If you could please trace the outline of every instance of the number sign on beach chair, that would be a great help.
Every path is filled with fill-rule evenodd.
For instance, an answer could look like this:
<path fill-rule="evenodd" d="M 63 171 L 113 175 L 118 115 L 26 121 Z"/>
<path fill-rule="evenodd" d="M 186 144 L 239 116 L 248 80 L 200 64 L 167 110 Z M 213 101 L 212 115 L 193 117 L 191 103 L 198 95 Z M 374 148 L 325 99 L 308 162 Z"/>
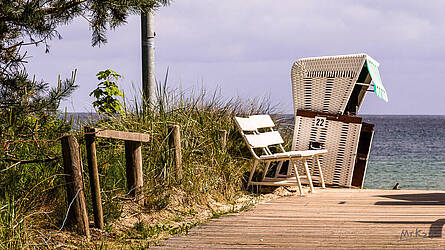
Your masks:
<path fill-rule="evenodd" d="M 285 186 L 291 186 L 298 185 L 300 194 L 304 195 L 301 184 L 300 176 L 297 170 L 295 161 L 301 160 L 305 168 L 306 176 L 311 191 L 314 192 L 314 189 L 311 176 L 307 162 L 307 160 L 313 158 L 317 164 L 320 175 L 319 181 L 324 189 L 325 186 L 321 167 L 317 156 L 325 154 L 328 150 L 285 151 L 282 145 L 284 142 L 278 131 L 274 131 L 275 124 L 269 115 L 254 115 L 247 118 L 239 117 L 234 117 L 241 134 L 254 158 L 254 162 L 252 166 L 248 181 L 248 185 L 262 185 Z M 252 181 L 253 175 L 255 171 L 256 167 L 259 162 L 265 162 L 266 164 L 261 180 L 257 182 Z M 279 172 L 284 161 L 289 161 L 289 167 L 293 168 L 295 177 L 285 175 L 283 179 Z M 271 162 L 279 162 L 273 178 L 265 177 L 270 167 Z M 279 152 L 273 152 L 274 149 Z"/>

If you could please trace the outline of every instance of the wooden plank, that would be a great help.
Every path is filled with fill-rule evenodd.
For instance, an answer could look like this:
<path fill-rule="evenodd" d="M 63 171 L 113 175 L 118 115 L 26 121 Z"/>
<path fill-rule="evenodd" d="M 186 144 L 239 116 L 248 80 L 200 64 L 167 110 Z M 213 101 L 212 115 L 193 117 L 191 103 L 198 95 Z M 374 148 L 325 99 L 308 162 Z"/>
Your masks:
<path fill-rule="evenodd" d="M 190 230 L 187 236 L 177 236 L 163 243 L 162 248 L 176 249 L 181 247 L 210 249 L 219 248 L 292 248 L 311 249 L 316 248 L 339 249 L 380 249 L 384 248 L 397 249 L 433 249 L 442 248 L 445 244 L 445 238 L 441 236 L 444 226 L 443 211 L 445 207 L 445 191 L 399 190 L 356 190 L 327 188 L 329 189 L 317 189 L 318 193 L 308 195 L 304 197 L 298 196 L 285 197 L 260 204 L 253 209 L 236 216 L 222 217 L 201 225 Z M 430 234 L 434 237 L 424 237 L 417 232 Z"/>
<path fill-rule="evenodd" d="M 149 140 L 149 136 L 148 134 L 133 132 L 129 132 L 110 130 L 105 130 L 96 128 L 94 129 L 95 135 L 96 137 L 107 138 L 117 139 L 131 141 L 148 142 Z"/>
<path fill-rule="evenodd" d="M 299 116 L 313 118 L 317 116 L 327 117 L 328 120 L 345 122 L 346 123 L 351 123 L 360 124 L 362 123 L 362 119 L 361 117 L 345 115 L 338 115 L 321 112 L 316 112 L 308 110 L 297 110 L 297 116 Z"/>

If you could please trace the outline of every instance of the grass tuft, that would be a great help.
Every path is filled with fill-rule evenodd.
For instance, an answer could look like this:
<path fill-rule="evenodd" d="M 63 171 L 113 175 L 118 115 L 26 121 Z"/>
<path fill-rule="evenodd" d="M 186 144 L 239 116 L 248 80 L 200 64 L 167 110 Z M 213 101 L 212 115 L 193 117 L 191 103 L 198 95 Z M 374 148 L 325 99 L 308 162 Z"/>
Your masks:
<path fill-rule="evenodd" d="M 164 84 L 157 87 L 157 103 L 150 109 L 143 110 L 141 103 L 134 99 L 133 106 L 127 106 L 123 115 L 112 117 L 105 117 L 85 125 L 108 129 L 146 133 L 150 135 L 150 142 L 142 144 L 145 206 L 139 208 L 137 213 L 148 214 L 164 211 L 183 211 L 171 218 L 173 224 L 140 220 L 123 233 L 120 224 L 128 199 L 126 184 L 124 146 L 123 141 L 97 138 L 96 144 L 106 232 L 125 242 L 129 239 L 142 239 L 157 238 L 162 233 L 166 232 L 170 235 L 184 233 L 197 224 L 186 219 L 197 215 L 196 206 L 206 206 L 211 203 L 230 203 L 237 199 L 245 186 L 252 158 L 236 128 L 233 119 L 235 115 L 244 116 L 261 113 L 273 113 L 274 110 L 267 99 L 257 99 L 245 101 L 238 99 L 224 99 L 216 91 L 209 94 L 204 90 L 187 93 L 169 89 Z M 7 168 L 0 178 L 0 188 L 6 195 L 0 194 L 0 249 L 29 248 L 35 246 L 57 247 L 56 237 L 50 236 L 49 231 L 55 232 L 61 225 L 67 206 L 62 163 L 62 159 L 58 158 L 53 161 L 25 164 L 10 168 L 11 164 L 1 162 L 0 171 Z M 171 123 L 181 127 L 182 163 L 183 178 L 176 177 L 174 165 L 174 153 L 168 142 L 168 127 Z M 59 142 L 51 143 L 14 144 L 15 155 L 28 158 L 30 151 L 38 149 L 46 155 L 56 156 L 61 155 Z M 44 133 L 39 138 L 55 138 L 66 132 L 68 122 L 61 121 L 57 123 L 60 132 Z M 85 171 L 84 176 L 89 216 L 92 217 L 91 197 L 88 176 Z M 83 162 L 87 163 L 83 137 L 81 133 L 77 138 L 81 147 Z M 240 210 L 233 205 L 233 209 L 223 212 L 212 210 L 213 218 Z M 226 148 L 222 147 L 219 130 L 227 130 L 227 139 Z M 107 243 L 102 240 L 92 245 L 97 249 L 107 248 Z M 77 127 L 79 131 L 83 131 L 83 127 Z M 240 209 L 248 209 L 249 205 Z"/>

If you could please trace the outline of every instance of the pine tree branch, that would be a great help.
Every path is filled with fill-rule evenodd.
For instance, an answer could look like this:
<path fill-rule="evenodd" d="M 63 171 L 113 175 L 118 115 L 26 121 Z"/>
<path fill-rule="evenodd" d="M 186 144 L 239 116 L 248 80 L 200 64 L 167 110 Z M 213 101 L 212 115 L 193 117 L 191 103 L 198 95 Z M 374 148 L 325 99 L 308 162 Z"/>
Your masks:
<path fill-rule="evenodd" d="M 89 1 L 87 0 L 73 0 L 62 5 L 55 7 L 55 6 L 43 8 L 44 9 L 39 10 L 42 14 L 46 15 L 59 13 L 70 9 L 79 5 L 83 3 Z"/>

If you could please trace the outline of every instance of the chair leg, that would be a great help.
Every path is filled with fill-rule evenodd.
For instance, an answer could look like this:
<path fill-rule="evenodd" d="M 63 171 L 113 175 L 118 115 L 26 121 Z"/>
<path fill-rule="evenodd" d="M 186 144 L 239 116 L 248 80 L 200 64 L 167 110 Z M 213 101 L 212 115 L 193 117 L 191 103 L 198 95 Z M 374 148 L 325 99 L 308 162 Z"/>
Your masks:
<path fill-rule="evenodd" d="M 315 192 L 312 180 L 309 169 L 307 162 L 307 160 L 306 159 L 302 159 L 302 161 L 304 165 L 306 173 L 310 188 L 311 192 L 315 193 Z"/>
<path fill-rule="evenodd" d="M 277 178 L 281 170 L 283 163 L 283 161 L 280 161 L 278 164 L 277 168 L 275 172 L 274 178 Z M 289 167 L 290 169 L 290 166 Z"/>
<path fill-rule="evenodd" d="M 264 179 L 266 176 L 268 170 L 270 166 L 270 163 L 272 162 L 268 162 L 267 161 L 266 166 L 264 170 L 264 173 L 263 173 L 261 181 L 264 181 Z"/>
<path fill-rule="evenodd" d="M 287 172 L 287 176 L 288 178 L 292 176 L 292 169 L 294 168 L 288 167 Z"/>
<path fill-rule="evenodd" d="M 315 159 L 315 161 L 318 167 L 320 179 L 321 185 L 323 189 L 326 188 L 324 178 L 322 171 L 321 165 L 320 164 L 318 155 L 314 157 Z"/>
<path fill-rule="evenodd" d="M 250 186 L 251 184 L 251 182 L 255 169 L 258 162 L 259 161 L 255 159 L 253 164 L 251 168 L 251 171 L 249 177 L 247 186 Z"/>
<path fill-rule="evenodd" d="M 299 190 L 300 192 L 300 196 L 304 196 L 304 192 L 302 188 L 301 182 L 297 169 L 295 162 L 292 160 L 290 160 L 290 165 L 291 163 L 295 173 L 295 175 L 298 185 Z M 289 167 L 290 169 L 290 166 Z"/>

